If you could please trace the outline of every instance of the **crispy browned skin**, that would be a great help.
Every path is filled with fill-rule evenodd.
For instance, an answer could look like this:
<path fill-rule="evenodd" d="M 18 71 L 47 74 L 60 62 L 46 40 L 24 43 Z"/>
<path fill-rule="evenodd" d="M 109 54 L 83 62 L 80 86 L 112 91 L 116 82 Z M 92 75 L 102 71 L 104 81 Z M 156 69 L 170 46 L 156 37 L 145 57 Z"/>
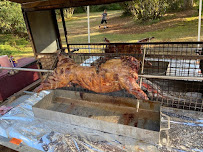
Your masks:
<path fill-rule="evenodd" d="M 143 42 L 147 42 L 155 37 L 150 37 L 152 38 L 146 38 L 138 41 L 138 43 L 139 44 L 119 44 L 111 45 L 107 45 L 104 51 L 106 52 L 104 53 L 116 53 L 123 54 L 121 53 L 128 54 L 134 54 L 139 56 L 135 57 L 140 61 L 142 61 L 142 53 L 143 55 L 142 49 L 142 45 L 140 44 L 139 43 Z M 97 65 L 99 67 L 101 63 L 103 63 L 112 58 L 113 58 L 112 56 L 107 54 L 106 56 L 99 59 L 94 63 L 91 65 Z M 152 64 L 148 61 L 145 60 L 145 67 L 150 66 L 152 66 Z M 110 44 L 110 41 L 106 38 L 104 38 L 104 42 L 107 42 L 105 43 Z"/>
<path fill-rule="evenodd" d="M 138 54 L 142 54 L 142 48 L 141 50 L 142 45 L 140 44 L 118 44 L 116 45 L 108 45 L 105 49 L 105 53 L 127 53 L 125 54 L 129 53 Z M 138 43 L 145 42 L 146 42 L 154 38 L 155 37 L 150 37 L 152 38 L 146 38 L 138 41 Z M 109 43 L 111 42 L 106 38 L 104 38 L 104 42 Z"/>
<path fill-rule="evenodd" d="M 49 76 L 47 80 L 43 82 L 39 87 L 35 89 L 36 93 L 43 90 L 54 89 L 62 87 L 69 87 L 72 83 L 77 84 L 89 90 L 99 93 L 106 93 L 111 92 L 118 91 L 122 89 L 126 89 L 129 93 L 134 95 L 136 98 L 148 100 L 147 96 L 140 88 L 136 81 L 139 78 L 137 73 L 139 69 L 140 65 L 138 60 L 133 57 L 124 57 L 117 59 L 112 59 L 101 65 L 98 74 L 94 66 L 88 67 L 81 66 L 77 64 L 71 59 L 64 56 L 59 56 L 59 61 L 57 67 L 54 71 L 53 75 Z"/>

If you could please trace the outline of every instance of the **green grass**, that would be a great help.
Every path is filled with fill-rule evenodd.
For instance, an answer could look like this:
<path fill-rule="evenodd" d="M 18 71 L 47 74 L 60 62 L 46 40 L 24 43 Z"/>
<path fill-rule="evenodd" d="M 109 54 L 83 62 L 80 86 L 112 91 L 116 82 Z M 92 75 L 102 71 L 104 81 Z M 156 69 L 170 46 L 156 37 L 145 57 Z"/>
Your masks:
<path fill-rule="evenodd" d="M 102 12 L 98 12 L 90 13 L 91 40 L 92 43 L 102 43 L 105 36 L 107 38 L 112 42 L 136 42 L 141 39 L 148 37 L 154 36 L 156 38 L 152 41 L 197 41 L 197 35 L 198 15 L 196 10 L 192 10 L 190 11 L 181 12 L 166 14 L 162 19 L 145 23 L 144 25 L 137 22 L 131 17 L 121 17 L 122 13 L 121 11 L 108 11 L 108 29 L 99 29 L 98 26 L 100 25 L 101 17 Z M 33 56 L 32 50 L 30 42 L 26 41 L 25 39 L 16 37 L 9 34 L 0 34 L 0 55 L 12 55 L 18 58 L 28 56 Z M 79 14 L 74 14 L 71 19 L 66 19 L 66 23 L 68 34 L 68 39 L 69 43 L 87 43 L 87 18 L 86 13 L 81 13 Z M 64 46 L 66 46 L 61 22 L 59 19 L 59 25 L 62 41 Z M 203 34 L 200 38 L 203 39 Z"/>
<path fill-rule="evenodd" d="M 98 27 L 100 23 L 101 17 L 101 12 L 94 13 L 90 13 L 91 40 L 92 43 L 98 43 L 103 42 L 104 37 L 106 37 L 112 42 L 136 42 L 141 39 L 148 37 L 154 36 L 156 38 L 152 41 L 197 41 L 197 30 L 198 18 L 195 10 L 190 12 L 181 12 L 170 14 L 168 14 L 158 21 L 149 22 L 144 25 L 133 21 L 135 20 L 129 17 L 124 17 L 126 18 L 120 17 L 122 12 L 118 11 L 112 11 L 108 12 L 109 16 L 109 26 L 113 26 L 108 29 L 99 29 Z M 68 31 L 68 37 L 69 43 L 87 43 L 87 18 L 85 13 L 74 15 L 72 19 L 66 20 L 66 24 Z M 62 32 L 62 39 L 65 46 L 65 40 Z M 141 30 L 135 30 L 137 29 L 132 27 L 141 27 Z M 58 27 L 62 27 L 60 22 Z M 127 32 L 124 31 L 127 29 Z M 200 38 L 203 39 L 203 36 Z"/>
<path fill-rule="evenodd" d="M 11 55 L 17 58 L 17 59 L 23 57 L 28 57 L 33 56 L 32 48 L 31 48 L 30 44 L 25 38 L 21 38 L 14 36 L 10 34 L 0 34 L 0 55 L 6 55 L 11 56 Z"/>
<path fill-rule="evenodd" d="M 100 33 L 102 32 L 95 33 L 91 33 L 91 41 L 92 43 L 103 42 L 104 37 L 106 37 L 113 42 L 136 42 L 141 39 L 154 36 L 156 39 L 152 40 L 155 41 L 196 41 L 197 39 L 197 22 L 190 22 L 186 24 L 180 24 L 174 27 L 169 28 L 165 29 L 158 30 L 150 32 L 146 32 L 141 34 L 124 34 L 104 33 Z M 73 36 L 69 36 L 69 42 L 72 43 L 87 43 L 87 34 L 80 34 L 82 35 Z M 203 36 L 201 36 L 201 39 L 203 39 Z M 64 41 L 64 38 L 61 39 Z"/>

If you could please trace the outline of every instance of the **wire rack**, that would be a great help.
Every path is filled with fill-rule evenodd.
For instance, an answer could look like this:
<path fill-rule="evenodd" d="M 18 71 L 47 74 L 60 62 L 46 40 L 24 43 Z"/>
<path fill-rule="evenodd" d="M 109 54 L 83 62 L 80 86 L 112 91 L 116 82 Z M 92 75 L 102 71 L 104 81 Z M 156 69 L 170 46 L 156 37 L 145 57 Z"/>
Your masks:
<path fill-rule="evenodd" d="M 203 91 L 203 75 L 202 77 L 203 69 L 203 62 L 202 43 L 198 42 L 164 42 L 160 43 L 149 42 L 145 43 L 109 43 L 87 44 L 69 44 L 66 50 L 70 57 L 73 58 L 76 63 L 82 66 L 97 66 L 105 62 L 109 59 L 114 58 L 118 58 L 122 56 L 132 56 L 140 60 L 141 64 L 139 75 L 138 84 L 140 83 L 142 89 L 148 96 L 151 101 L 158 101 L 164 106 L 183 109 L 199 111 L 203 111 L 203 101 L 202 97 Z M 128 93 L 124 90 L 119 91 L 111 93 L 104 93 L 112 96 L 119 96 L 124 97 L 135 98 L 134 96 Z M 93 92 L 89 90 L 84 89 L 79 86 L 75 86 L 67 89 L 76 91 Z"/>

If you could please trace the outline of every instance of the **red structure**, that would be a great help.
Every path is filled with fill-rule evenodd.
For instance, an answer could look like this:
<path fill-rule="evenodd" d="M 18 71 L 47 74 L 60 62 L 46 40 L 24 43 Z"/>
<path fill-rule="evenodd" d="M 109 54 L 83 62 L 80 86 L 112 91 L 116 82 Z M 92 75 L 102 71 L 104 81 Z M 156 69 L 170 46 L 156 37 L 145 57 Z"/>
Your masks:
<path fill-rule="evenodd" d="M 13 94 L 17 92 L 35 81 L 39 79 L 39 77 L 38 72 L 34 72 L 20 71 L 13 75 L 9 74 L 9 70 L 2 70 L 4 71 L 0 72 L 0 102 L 4 100 Z M 34 58 L 23 58 L 19 60 L 18 59 L 18 63 L 17 67 L 38 69 L 37 68 L 36 61 Z M 1 63 L 0 61 L 1 66 L 12 67 L 10 63 L 9 64 L 7 55 L 3 60 L 1 57 Z M 6 59 L 7 56 L 7 61 Z"/>

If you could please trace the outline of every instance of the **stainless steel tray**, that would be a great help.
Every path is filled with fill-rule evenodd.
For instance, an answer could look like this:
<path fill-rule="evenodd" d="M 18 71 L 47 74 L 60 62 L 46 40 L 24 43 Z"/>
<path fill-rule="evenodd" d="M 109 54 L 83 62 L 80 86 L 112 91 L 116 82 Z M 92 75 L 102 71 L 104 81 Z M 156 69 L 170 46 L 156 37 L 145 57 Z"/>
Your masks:
<path fill-rule="evenodd" d="M 46 96 L 36 104 L 33 106 L 33 110 L 35 117 L 66 123 L 77 125 L 106 132 L 115 134 L 120 135 L 131 137 L 151 143 L 159 143 L 160 133 L 160 105 L 158 102 L 144 101 L 139 101 L 139 110 L 138 107 L 138 100 L 133 99 L 129 98 L 115 97 L 104 95 L 71 91 L 61 90 L 53 90 L 50 94 Z"/>

